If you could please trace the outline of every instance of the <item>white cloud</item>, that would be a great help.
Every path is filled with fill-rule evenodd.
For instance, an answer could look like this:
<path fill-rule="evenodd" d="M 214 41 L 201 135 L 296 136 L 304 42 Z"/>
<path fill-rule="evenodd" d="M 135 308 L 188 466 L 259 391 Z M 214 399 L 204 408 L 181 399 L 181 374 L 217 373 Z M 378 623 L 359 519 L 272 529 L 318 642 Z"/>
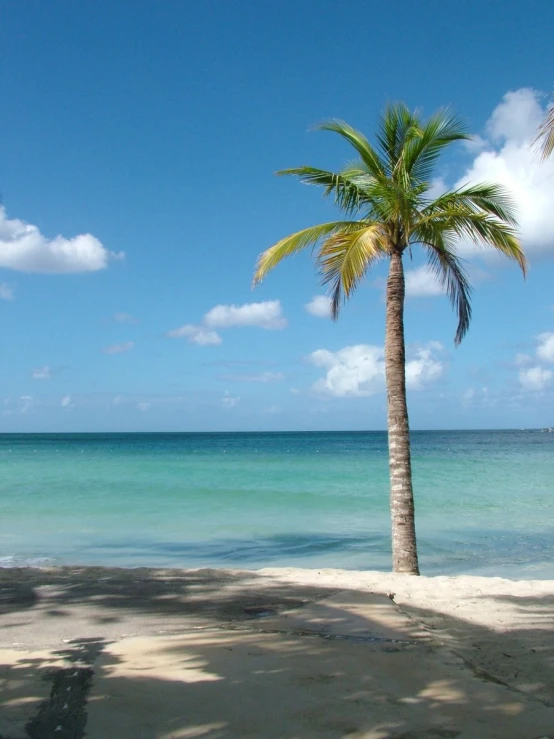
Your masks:
<path fill-rule="evenodd" d="M 468 183 L 491 182 L 502 184 L 512 193 L 518 208 L 518 217 L 522 244 L 529 257 L 554 251 L 554 209 L 552 205 L 554 198 L 554 156 L 542 163 L 536 148 L 532 144 L 538 127 L 545 115 L 545 110 L 539 101 L 540 93 L 527 87 L 506 94 L 493 113 L 487 125 L 487 140 L 482 142 L 482 149 L 456 186 L 464 185 Z M 459 253 L 466 254 L 475 253 L 472 245 L 460 244 Z"/>
<path fill-rule="evenodd" d="M 71 408 L 75 406 L 71 403 L 71 396 L 69 395 L 65 395 L 67 396 L 62 397 L 60 404 L 62 408 Z"/>
<path fill-rule="evenodd" d="M 226 328 L 240 326 L 253 326 L 271 330 L 282 329 L 288 324 L 282 314 L 282 307 L 279 300 L 256 303 L 248 303 L 240 306 L 232 305 L 218 305 L 211 309 L 203 318 L 203 324 L 211 328 Z"/>
<path fill-rule="evenodd" d="M 309 361 L 317 367 L 323 367 L 327 369 L 325 377 L 319 379 L 313 386 L 314 391 L 339 397 L 371 395 L 380 391 L 384 385 L 384 353 L 381 347 L 366 345 L 357 345 L 344 348 L 336 352 L 321 349 L 314 352 L 309 356 Z"/>
<path fill-rule="evenodd" d="M 545 362 L 554 363 L 554 332 L 546 332 L 541 334 L 537 337 L 538 341 L 538 345 L 536 351 L 537 358 Z"/>
<path fill-rule="evenodd" d="M 17 219 L 8 219 L 4 208 L 0 206 L 0 267 L 27 272 L 50 273 L 73 273 L 98 271 L 106 268 L 110 259 L 121 259 L 125 255 L 121 252 L 116 254 L 105 249 L 101 242 L 90 234 L 81 234 L 69 239 L 59 235 L 52 239 L 44 237 L 37 227 Z"/>
<path fill-rule="evenodd" d="M 45 366 L 40 368 L 35 368 L 32 372 L 32 378 L 36 380 L 49 379 L 51 378 L 52 374 L 51 368 L 49 366 Z"/>
<path fill-rule="evenodd" d="M 126 352 L 132 349 L 134 345 L 134 341 L 129 341 L 124 343 L 111 345 L 103 348 L 101 352 L 108 354 L 116 354 Z"/>
<path fill-rule="evenodd" d="M 0 299 L 10 301 L 14 299 L 15 289 L 13 286 L 7 283 L 0 283 Z"/>
<path fill-rule="evenodd" d="M 137 404 L 137 409 L 141 411 L 141 412 L 145 412 L 149 410 L 152 406 L 151 402 L 140 402 L 138 403 Z"/>
<path fill-rule="evenodd" d="M 221 401 L 223 408 L 233 408 L 238 405 L 240 401 L 240 397 L 236 396 L 233 396 L 226 390 L 224 396 Z"/>
<path fill-rule="evenodd" d="M 406 385 L 408 389 L 415 390 L 420 390 L 439 379 L 442 375 L 444 371 L 444 364 L 433 356 L 433 351 L 438 351 L 442 350 L 442 346 L 436 342 L 430 342 L 427 348 L 420 348 L 416 350 L 414 358 L 406 363 Z"/>
<path fill-rule="evenodd" d="M 367 345 L 355 345 L 333 352 L 322 349 L 312 353 L 308 358 L 311 363 L 319 367 L 324 367 L 327 371 L 325 376 L 316 381 L 312 389 L 316 392 L 341 397 L 356 397 L 373 395 L 383 390 L 385 383 L 385 364 L 383 347 Z M 420 390 L 439 379 L 444 371 L 444 364 L 433 355 L 443 349 L 439 342 L 429 342 L 426 346 L 413 350 L 412 357 L 406 364 L 406 384 L 408 389 Z"/>
<path fill-rule="evenodd" d="M 519 370 L 519 380 L 523 389 L 531 391 L 539 391 L 545 389 L 551 382 L 554 373 L 550 370 L 538 366 L 525 369 Z"/>
<path fill-rule="evenodd" d="M 427 266 L 422 266 L 411 270 L 407 270 L 405 274 L 406 297 L 425 297 L 443 295 L 445 292 L 443 287 L 437 280 L 433 273 L 429 270 Z"/>
<path fill-rule="evenodd" d="M 319 296 L 314 296 L 312 300 L 304 306 L 307 312 L 317 317 L 327 318 L 331 318 L 331 302 L 330 298 L 324 295 L 317 295 Z"/>
<path fill-rule="evenodd" d="M 207 330 L 201 326 L 198 326 L 190 324 L 186 324 L 178 328 L 168 331 L 167 336 L 171 338 L 187 338 L 189 342 L 195 343 L 199 345 L 218 345 L 222 343 L 221 337 L 215 331 Z"/>

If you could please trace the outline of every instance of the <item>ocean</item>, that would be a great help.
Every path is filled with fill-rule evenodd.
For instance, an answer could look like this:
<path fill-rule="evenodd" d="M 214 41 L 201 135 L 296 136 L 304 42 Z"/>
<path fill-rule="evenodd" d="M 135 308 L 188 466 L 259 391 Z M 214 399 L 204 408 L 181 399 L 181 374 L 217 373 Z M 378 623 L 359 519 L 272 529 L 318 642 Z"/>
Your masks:
<path fill-rule="evenodd" d="M 286 566 L 380 570 L 390 570 L 387 439 L 385 432 L 291 433 L 190 433 L 0 434 L 0 566 L 83 564 L 111 566 L 212 567 L 256 568 Z M 422 573 L 430 575 L 475 574 L 520 578 L 554 578 L 554 435 L 537 431 L 417 431 L 411 434 L 417 531 Z"/>

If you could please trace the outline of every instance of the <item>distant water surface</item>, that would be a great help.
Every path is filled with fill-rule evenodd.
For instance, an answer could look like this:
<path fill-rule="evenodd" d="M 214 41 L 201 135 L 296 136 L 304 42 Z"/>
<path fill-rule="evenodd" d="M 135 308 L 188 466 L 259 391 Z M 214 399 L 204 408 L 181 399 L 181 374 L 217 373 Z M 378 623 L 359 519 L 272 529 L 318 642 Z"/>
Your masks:
<path fill-rule="evenodd" d="M 266 566 L 333 567 L 353 569 L 390 569 L 387 442 L 385 432 L 331 432 L 325 433 L 97 434 L 0 434 L 0 565 L 98 564 L 123 566 L 226 567 L 260 568 Z M 412 444 L 417 523 L 422 571 L 427 574 L 467 573 L 529 578 L 554 578 L 554 435 L 532 431 L 451 431 L 412 433 Z"/>

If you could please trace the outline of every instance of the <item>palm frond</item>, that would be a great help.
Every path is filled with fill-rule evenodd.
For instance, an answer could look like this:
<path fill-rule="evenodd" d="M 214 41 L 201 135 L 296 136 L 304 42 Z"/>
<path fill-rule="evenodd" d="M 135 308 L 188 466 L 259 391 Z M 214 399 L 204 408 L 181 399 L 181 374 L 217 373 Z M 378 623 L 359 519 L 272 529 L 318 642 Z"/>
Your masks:
<path fill-rule="evenodd" d="M 485 212 L 513 226 L 517 224 L 515 201 L 507 189 L 500 185 L 489 183 L 481 183 L 477 185 L 463 187 L 453 191 L 446 192 L 422 210 L 421 218 L 431 220 L 438 216 L 467 211 L 474 213 Z"/>
<path fill-rule="evenodd" d="M 527 261 L 515 230 L 508 224 L 495 217 L 483 212 L 475 212 L 460 208 L 459 210 L 446 213 L 442 216 L 436 215 L 434 219 L 418 224 L 413 233 L 413 239 L 422 243 L 427 241 L 428 228 L 439 230 L 446 236 L 469 241 L 478 246 L 489 248 L 494 248 L 510 259 L 516 261 L 525 276 L 527 271 Z"/>
<path fill-rule="evenodd" d="M 253 281 L 254 286 L 263 280 L 267 274 L 285 258 L 315 244 L 321 239 L 340 231 L 349 232 L 360 228 L 360 222 L 354 221 L 339 221 L 319 225 L 302 230 L 286 237 L 262 253 L 258 258 Z"/>
<path fill-rule="evenodd" d="M 405 143 L 418 133 L 419 123 L 418 117 L 410 111 L 404 103 L 393 103 L 386 108 L 381 118 L 377 135 L 377 139 L 382 158 L 387 162 L 387 174 L 390 178 L 395 171 Z"/>
<path fill-rule="evenodd" d="M 554 105 L 549 109 L 544 121 L 540 127 L 536 137 L 535 142 L 542 140 L 541 155 L 543 160 L 548 159 L 554 150 Z"/>
<path fill-rule="evenodd" d="M 458 317 L 458 324 L 455 336 L 455 344 L 459 345 L 467 332 L 469 328 L 472 313 L 471 304 L 471 297 L 472 289 L 464 269 L 462 261 L 451 249 L 440 230 L 433 235 L 431 228 L 428 236 L 433 240 L 428 242 L 422 242 L 424 247 L 427 247 L 429 266 L 439 283 L 445 290 Z"/>
<path fill-rule="evenodd" d="M 387 239 L 380 224 L 364 224 L 362 227 L 350 232 L 342 230 L 332 235 L 324 241 L 317 256 L 317 261 L 322 279 L 322 284 L 331 284 L 331 301 L 333 319 L 338 317 L 342 298 L 348 299 L 351 294 L 365 275 L 370 264 L 383 256 L 387 255 Z"/>
<path fill-rule="evenodd" d="M 381 178 L 385 176 L 385 167 L 378 154 L 363 134 L 355 129 L 345 122 L 339 119 L 331 119 L 315 127 L 318 129 L 337 133 L 348 141 L 358 153 L 370 173 L 376 178 Z"/>
<path fill-rule="evenodd" d="M 317 185 L 324 188 L 324 198 L 334 194 L 335 204 L 346 213 L 356 212 L 365 198 L 362 183 L 354 177 L 350 177 L 346 174 L 333 172 L 307 166 L 305 166 L 277 171 L 278 176 L 290 175 L 298 177 L 302 183 L 310 185 Z"/>
<path fill-rule="evenodd" d="M 416 134 L 406 141 L 401 159 L 406 178 L 418 182 L 426 181 L 430 179 L 436 161 L 444 148 L 454 142 L 470 138 L 459 118 L 447 109 L 443 109 L 434 114 L 427 122 L 418 128 Z"/>

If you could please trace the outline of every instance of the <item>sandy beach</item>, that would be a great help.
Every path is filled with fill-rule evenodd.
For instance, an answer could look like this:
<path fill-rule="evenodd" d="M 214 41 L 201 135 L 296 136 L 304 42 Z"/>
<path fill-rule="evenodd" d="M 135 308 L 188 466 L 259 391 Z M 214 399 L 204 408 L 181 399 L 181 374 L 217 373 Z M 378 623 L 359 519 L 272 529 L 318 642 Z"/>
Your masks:
<path fill-rule="evenodd" d="M 554 736 L 554 581 L 517 581 L 469 576 L 417 578 L 381 573 L 332 570 L 268 569 L 259 571 L 130 569 L 67 567 L 56 569 L 5 569 L 0 572 L 1 631 L 0 668 L 1 693 L 0 734 L 1 739 L 78 739 L 165 739 L 243 737 L 355 737 L 367 739 L 535 739 Z"/>

